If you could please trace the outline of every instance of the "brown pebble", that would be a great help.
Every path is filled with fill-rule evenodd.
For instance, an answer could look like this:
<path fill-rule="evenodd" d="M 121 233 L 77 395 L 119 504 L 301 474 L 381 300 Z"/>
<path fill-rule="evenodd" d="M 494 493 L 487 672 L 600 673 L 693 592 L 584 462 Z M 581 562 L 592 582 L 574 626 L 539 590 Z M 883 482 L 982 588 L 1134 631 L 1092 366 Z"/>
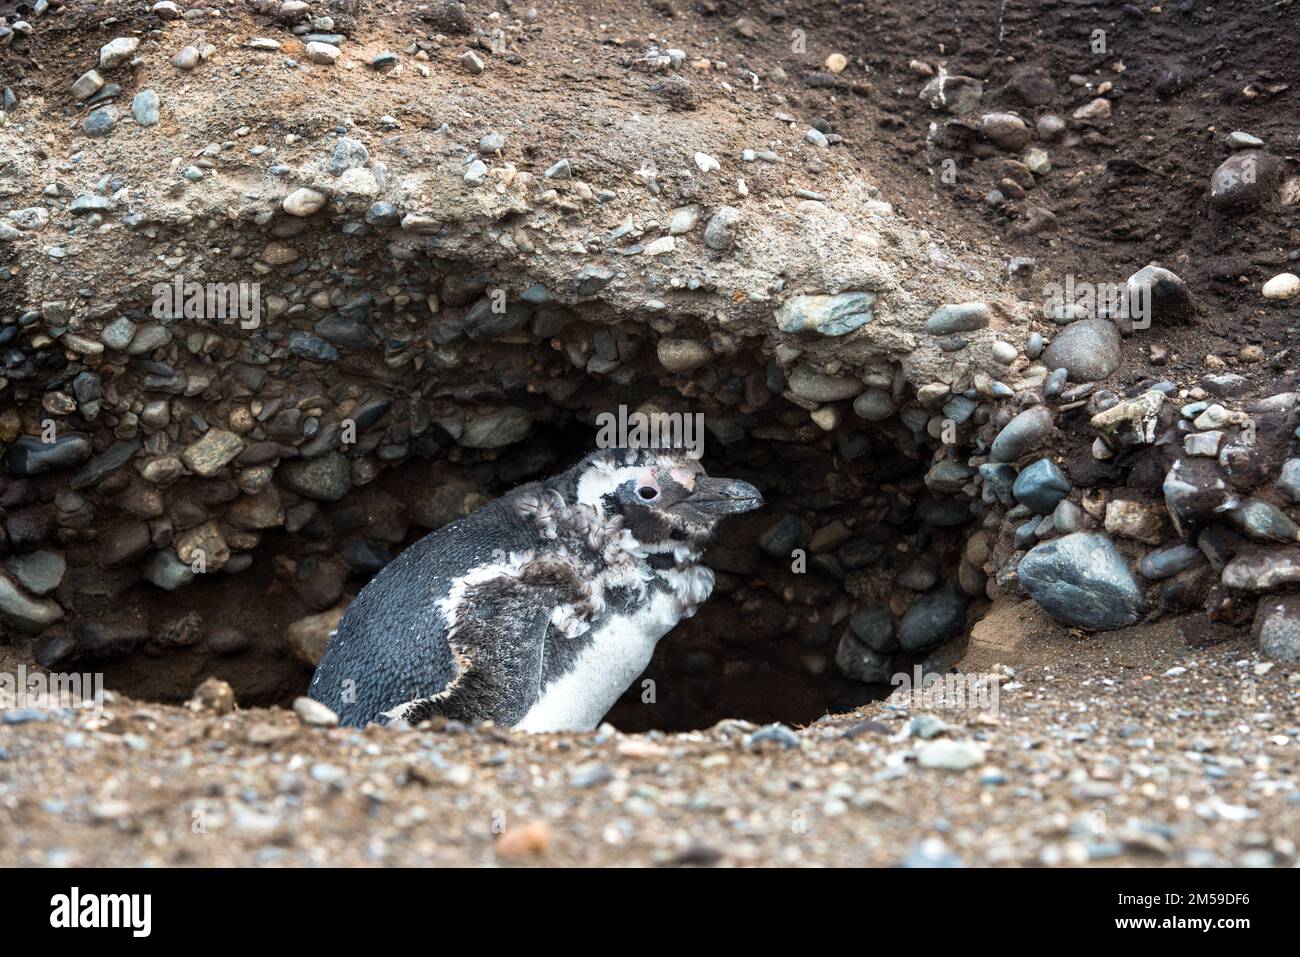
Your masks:
<path fill-rule="evenodd" d="M 546 821 L 533 821 L 521 825 L 509 828 L 501 834 L 496 843 L 495 848 L 498 855 L 504 858 L 513 858 L 540 855 L 548 849 L 551 838 L 551 829 Z"/>
<path fill-rule="evenodd" d="M 208 712 L 220 715 L 228 714 L 234 711 L 236 703 L 234 690 L 228 682 L 211 676 L 201 683 L 195 691 L 189 704 L 193 711 Z"/>

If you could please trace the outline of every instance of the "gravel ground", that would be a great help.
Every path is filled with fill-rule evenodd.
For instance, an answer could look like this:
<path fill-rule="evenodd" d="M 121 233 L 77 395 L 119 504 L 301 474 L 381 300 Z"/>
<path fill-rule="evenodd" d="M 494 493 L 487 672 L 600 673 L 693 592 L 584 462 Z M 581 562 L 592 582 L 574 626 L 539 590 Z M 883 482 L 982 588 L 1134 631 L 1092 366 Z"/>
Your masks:
<path fill-rule="evenodd" d="M 21 721 L 25 713 L 10 711 L 0 724 L 0 865 L 846 865 L 1295 865 L 1300 822 L 1296 751 L 1300 738 L 1295 702 L 1300 673 L 1262 661 L 1246 641 L 1190 651 L 1172 626 L 1142 627 L 1076 642 L 1026 604 L 1002 610 L 978 626 L 963 666 L 967 672 L 998 675 L 997 710 L 914 709 L 900 696 L 796 730 L 728 720 L 700 733 L 625 735 L 607 727 L 591 735 L 525 735 L 494 729 L 348 730 L 305 726 L 291 711 L 254 709 L 223 714 L 112 697 L 104 711 Z"/>

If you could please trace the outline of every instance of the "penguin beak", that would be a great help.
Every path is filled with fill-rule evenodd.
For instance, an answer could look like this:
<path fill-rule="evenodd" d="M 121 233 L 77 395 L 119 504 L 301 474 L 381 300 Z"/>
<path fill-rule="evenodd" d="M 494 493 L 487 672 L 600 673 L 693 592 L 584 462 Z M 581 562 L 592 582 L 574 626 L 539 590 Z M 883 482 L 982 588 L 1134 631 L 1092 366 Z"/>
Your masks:
<path fill-rule="evenodd" d="M 760 508 L 764 503 L 763 497 L 757 488 L 746 482 L 739 480 L 701 476 L 697 480 L 693 493 L 685 500 L 701 512 L 719 515 L 748 512 Z"/>

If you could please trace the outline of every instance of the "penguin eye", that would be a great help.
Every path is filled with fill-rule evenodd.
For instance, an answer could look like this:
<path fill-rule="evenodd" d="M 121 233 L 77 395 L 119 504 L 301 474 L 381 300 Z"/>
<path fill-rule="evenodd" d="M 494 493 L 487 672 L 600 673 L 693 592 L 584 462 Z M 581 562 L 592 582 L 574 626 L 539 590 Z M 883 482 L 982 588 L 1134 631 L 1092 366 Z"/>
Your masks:
<path fill-rule="evenodd" d="M 637 493 L 640 499 L 647 502 L 655 500 L 659 494 L 659 490 L 653 486 L 647 485 L 642 485 L 637 489 Z"/>

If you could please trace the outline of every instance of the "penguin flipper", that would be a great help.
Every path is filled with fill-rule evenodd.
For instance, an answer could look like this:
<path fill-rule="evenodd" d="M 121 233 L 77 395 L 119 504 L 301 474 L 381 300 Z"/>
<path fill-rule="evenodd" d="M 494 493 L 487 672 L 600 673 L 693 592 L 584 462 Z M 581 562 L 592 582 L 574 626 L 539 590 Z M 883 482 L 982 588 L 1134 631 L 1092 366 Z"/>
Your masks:
<path fill-rule="evenodd" d="M 541 684 L 547 635 L 559 621 L 569 630 L 574 620 L 589 619 L 597 612 L 590 587 L 570 562 L 556 556 L 545 555 L 527 558 L 515 568 L 495 568 L 470 581 L 444 606 L 449 624 L 447 639 L 457 670 L 446 687 L 434 695 L 406 702 L 384 713 L 390 719 L 400 719 L 412 724 L 438 716 L 472 723 L 490 718 L 500 725 L 512 726 L 522 719 L 537 696 Z"/>

